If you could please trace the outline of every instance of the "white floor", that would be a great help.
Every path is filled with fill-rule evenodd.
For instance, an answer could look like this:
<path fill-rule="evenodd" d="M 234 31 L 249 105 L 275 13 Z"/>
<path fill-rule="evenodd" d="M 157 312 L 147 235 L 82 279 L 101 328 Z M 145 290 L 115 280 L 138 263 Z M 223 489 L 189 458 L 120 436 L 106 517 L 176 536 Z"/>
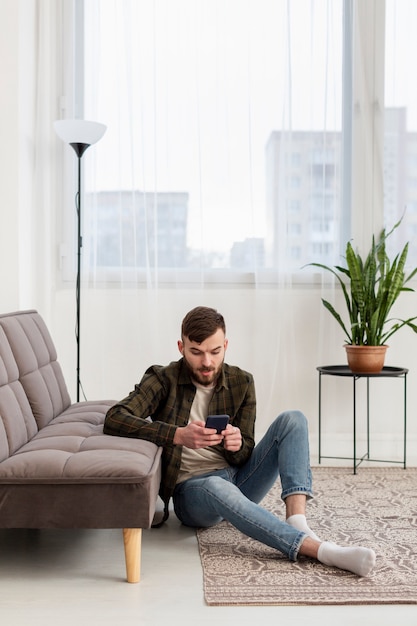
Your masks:
<path fill-rule="evenodd" d="M 138 584 L 126 584 L 122 536 L 120 530 L 27 531 L 23 530 L 0 530 L 0 621 L 2 626 L 108 626 L 160 626 L 164 624 L 171 626 L 224 626 L 234 622 L 240 626 L 259 624 L 333 625 L 342 626 L 356 624 L 387 626 L 396 623 L 406 626 L 417 624 L 417 605 L 377 606 L 271 607 L 208 607 L 204 601 L 200 560 L 194 531 L 181 526 L 173 513 L 167 524 L 160 529 L 148 530 L 143 532 L 142 565 L 142 581 Z"/>

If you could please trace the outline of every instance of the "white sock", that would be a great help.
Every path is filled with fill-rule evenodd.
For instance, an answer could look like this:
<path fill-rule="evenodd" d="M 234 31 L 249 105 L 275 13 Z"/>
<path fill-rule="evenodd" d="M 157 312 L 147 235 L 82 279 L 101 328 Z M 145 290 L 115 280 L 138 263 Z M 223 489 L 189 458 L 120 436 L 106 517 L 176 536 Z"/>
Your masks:
<path fill-rule="evenodd" d="M 286 522 L 290 525 L 298 530 L 303 532 L 313 539 L 317 541 L 321 541 L 313 531 L 309 527 L 305 515 L 301 514 L 296 514 L 287 518 Z"/>
<path fill-rule="evenodd" d="M 372 549 L 361 547 L 342 547 L 329 542 L 322 542 L 318 550 L 318 560 L 325 565 L 338 567 L 338 568 L 350 571 L 360 576 L 367 576 L 375 565 L 376 555 Z"/>

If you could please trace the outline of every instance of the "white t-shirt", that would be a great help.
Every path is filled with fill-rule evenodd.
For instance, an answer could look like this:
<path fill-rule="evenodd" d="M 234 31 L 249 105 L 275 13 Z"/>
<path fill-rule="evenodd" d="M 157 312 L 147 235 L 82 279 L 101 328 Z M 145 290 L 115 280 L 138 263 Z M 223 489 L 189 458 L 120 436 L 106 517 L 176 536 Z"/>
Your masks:
<path fill-rule="evenodd" d="M 225 459 L 219 451 L 212 447 L 208 447 L 199 449 L 191 449 L 184 446 L 182 452 L 181 465 L 177 483 L 179 483 L 189 478 L 209 472 L 228 467 L 229 465 Z M 196 394 L 191 408 L 189 422 L 199 420 L 205 422 L 208 414 L 208 407 L 214 391 L 214 385 L 210 386 L 205 386 L 194 382 L 196 389 Z"/>

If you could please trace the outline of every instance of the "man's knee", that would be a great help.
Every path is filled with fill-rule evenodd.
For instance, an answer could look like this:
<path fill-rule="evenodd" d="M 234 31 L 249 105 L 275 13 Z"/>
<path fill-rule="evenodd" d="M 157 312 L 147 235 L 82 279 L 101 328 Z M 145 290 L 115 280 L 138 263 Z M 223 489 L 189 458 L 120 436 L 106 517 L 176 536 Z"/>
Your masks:
<path fill-rule="evenodd" d="M 281 428 L 292 429 L 298 429 L 302 432 L 308 430 L 308 424 L 307 419 L 301 411 L 297 410 L 289 410 L 291 411 L 286 411 L 280 414 L 276 419 L 277 424 L 279 424 Z"/>

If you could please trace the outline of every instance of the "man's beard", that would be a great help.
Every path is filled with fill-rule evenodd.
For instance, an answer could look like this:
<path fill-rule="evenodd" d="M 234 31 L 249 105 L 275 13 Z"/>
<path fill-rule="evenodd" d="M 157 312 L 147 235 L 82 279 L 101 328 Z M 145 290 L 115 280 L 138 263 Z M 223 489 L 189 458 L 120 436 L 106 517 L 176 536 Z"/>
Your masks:
<path fill-rule="evenodd" d="M 199 384 L 205 386 L 210 386 L 215 384 L 220 374 L 220 373 L 224 360 L 217 369 L 212 367 L 209 368 L 205 367 L 201 367 L 195 370 L 187 360 L 185 356 L 183 356 L 184 361 L 190 374 L 191 378 Z M 213 375 L 206 376 L 201 372 L 211 372 Z"/>

